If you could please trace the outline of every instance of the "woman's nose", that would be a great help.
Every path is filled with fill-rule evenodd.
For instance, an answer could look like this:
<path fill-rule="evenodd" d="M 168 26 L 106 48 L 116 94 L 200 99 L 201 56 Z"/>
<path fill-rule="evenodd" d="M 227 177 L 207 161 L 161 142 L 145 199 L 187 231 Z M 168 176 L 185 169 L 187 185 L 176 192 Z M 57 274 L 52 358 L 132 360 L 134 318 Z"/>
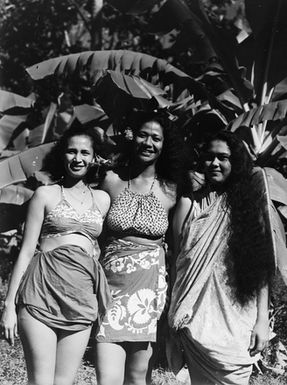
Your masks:
<path fill-rule="evenodd" d="M 77 162 L 81 162 L 82 158 L 80 153 L 76 153 L 78 154 L 75 154 L 74 160 Z"/>
<path fill-rule="evenodd" d="M 211 164 L 216 166 L 219 165 L 219 161 L 217 157 L 214 157 L 211 163 Z"/>
<path fill-rule="evenodd" d="M 150 145 L 152 144 L 152 140 L 151 137 L 146 137 L 145 142 L 145 144 Z"/>

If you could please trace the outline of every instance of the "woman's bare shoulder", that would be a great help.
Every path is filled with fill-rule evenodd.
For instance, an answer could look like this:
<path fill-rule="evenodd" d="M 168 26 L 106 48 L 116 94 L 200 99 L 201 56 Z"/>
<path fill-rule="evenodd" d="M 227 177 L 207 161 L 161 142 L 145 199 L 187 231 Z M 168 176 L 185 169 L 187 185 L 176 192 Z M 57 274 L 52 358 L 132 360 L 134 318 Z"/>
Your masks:
<path fill-rule="evenodd" d="M 110 195 L 105 191 L 100 189 L 93 189 L 92 191 L 94 199 L 95 199 L 97 206 L 99 206 L 99 208 L 104 216 L 105 216 L 110 207 L 111 201 Z"/>
<path fill-rule="evenodd" d="M 162 185 L 162 190 L 167 200 L 169 200 L 172 207 L 175 205 L 177 198 L 177 186 L 175 183 L 171 183 L 163 182 Z"/>
<path fill-rule="evenodd" d="M 60 187 L 58 184 L 52 184 L 54 185 L 49 185 L 41 186 L 36 189 L 34 193 L 34 197 L 40 200 L 46 201 L 50 201 L 54 199 L 55 197 L 59 195 Z"/>
<path fill-rule="evenodd" d="M 109 170 L 107 173 L 105 178 L 103 182 L 100 186 L 100 190 L 101 189 L 107 192 L 113 198 L 118 195 L 118 194 L 123 188 L 127 182 L 128 178 L 126 181 L 125 179 L 125 175 L 124 171 L 120 170 Z"/>

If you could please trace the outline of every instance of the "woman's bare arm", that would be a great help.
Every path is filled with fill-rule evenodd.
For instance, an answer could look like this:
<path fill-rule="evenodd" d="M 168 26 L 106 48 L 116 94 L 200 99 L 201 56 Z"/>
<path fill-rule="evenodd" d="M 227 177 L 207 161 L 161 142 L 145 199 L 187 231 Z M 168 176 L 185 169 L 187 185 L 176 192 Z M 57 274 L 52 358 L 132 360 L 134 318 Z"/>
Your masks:
<path fill-rule="evenodd" d="M 249 349 L 251 357 L 260 352 L 267 346 L 269 338 L 269 289 L 267 284 L 258 292 L 257 299 L 257 319 L 254 327 L 252 332 L 250 344 Z"/>
<path fill-rule="evenodd" d="M 33 196 L 29 205 L 23 238 L 22 244 L 18 258 L 16 262 L 10 279 L 9 286 L 5 302 L 4 303 L 4 309 L 1 320 L 1 325 L 4 330 L 6 339 L 13 344 L 14 342 L 14 335 L 17 335 L 17 323 L 15 307 L 15 298 L 21 280 L 35 251 L 43 222 L 45 206 L 45 197 L 46 193 L 42 190 L 46 187 L 42 187 L 37 189 Z"/>

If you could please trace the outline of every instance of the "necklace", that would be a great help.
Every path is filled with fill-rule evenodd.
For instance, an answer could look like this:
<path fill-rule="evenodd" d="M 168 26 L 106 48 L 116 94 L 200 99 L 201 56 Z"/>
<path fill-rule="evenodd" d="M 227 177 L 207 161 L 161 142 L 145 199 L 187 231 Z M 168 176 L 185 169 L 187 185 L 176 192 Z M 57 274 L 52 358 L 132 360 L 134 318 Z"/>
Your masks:
<path fill-rule="evenodd" d="M 66 192 L 68 192 L 71 197 L 80 203 L 81 207 L 83 205 L 86 200 L 86 195 L 87 191 L 90 191 L 90 188 L 83 183 L 80 187 L 75 186 L 71 188 L 67 189 L 66 187 Z M 76 195 L 73 194 L 73 190 L 77 190 L 76 193 Z"/>

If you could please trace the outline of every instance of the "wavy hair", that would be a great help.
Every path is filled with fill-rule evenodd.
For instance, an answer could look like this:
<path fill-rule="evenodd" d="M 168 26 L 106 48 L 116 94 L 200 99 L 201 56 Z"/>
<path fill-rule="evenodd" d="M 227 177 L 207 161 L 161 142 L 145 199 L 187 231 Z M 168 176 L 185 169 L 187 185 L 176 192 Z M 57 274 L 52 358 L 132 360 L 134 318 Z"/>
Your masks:
<path fill-rule="evenodd" d="M 264 200 L 265 191 L 260 190 L 254 183 L 253 161 L 244 143 L 232 133 L 222 131 L 207 139 L 202 150 L 207 151 L 212 141 L 217 140 L 225 142 L 228 146 L 230 150 L 231 173 L 226 182 L 224 188 L 227 194 L 227 203 L 230 209 L 231 214 L 230 219 L 231 228 L 230 235 L 228 240 L 229 252 L 226 258 L 230 286 L 233 287 L 235 296 L 239 303 L 243 305 L 255 296 L 260 288 L 267 284 L 271 283 L 274 270 L 274 262 L 269 249 L 266 245 L 266 214 Z"/>
<path fill-rule="evenodd" d="M 69 139 L 75 136 L 86 136 L 91 139 L 94 155 L 101 155 L 102 149 L 99 137 L 96 131 L 91 126 L 87 125 L 88 126 L 83 125 L 76 119 L 75 119 L 68 130 L 67 129 L 58 141 L 57 141 L 55 145 L 45 158 L 43 164 L 43 170 L 48 172 L 53 182 L 59 181 L 63 178 L 66 173 L 64 163 L 64 156 L 68 143 Z M 85 177 L 86 182 L 89 183 L 99 184 L 103 178 L 105 174 L 104 169 L 97 164 L 89 169 Z"/>
<path fill-rule="evenodd" d="M 176 125 L 169 117 L 167 111 L 152 111 L 150 112 L 136 111 L 129 116 L 126 123 L 131 129 L 134 135 L 146 122 L 156 121 L 163 129 L 164 141 L 162 151 L 158 160 L 156 163 L 156 173 L 161 181 L 179 184 L 182 178 L 183 162 L 182 156 L 183 142 L 182 134 Z M 126 158 L 131 159 L 133 142 L 131 141 L 124 150 Z"/>

